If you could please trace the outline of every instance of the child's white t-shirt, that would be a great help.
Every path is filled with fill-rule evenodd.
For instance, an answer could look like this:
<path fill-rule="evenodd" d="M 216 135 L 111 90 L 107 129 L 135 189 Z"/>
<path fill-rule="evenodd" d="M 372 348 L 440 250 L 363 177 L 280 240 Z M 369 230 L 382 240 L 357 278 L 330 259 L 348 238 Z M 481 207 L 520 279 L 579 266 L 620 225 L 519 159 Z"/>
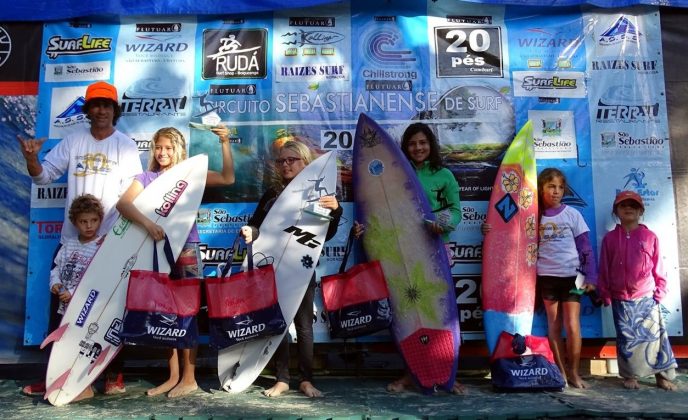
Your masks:
<path fill-rule="evenodd" d="M 69 293 L 73 295 L 75 290 L 99 247 L 102 242 L 102 237 L 99 237 L 86 243 L 81 243 L 78 238 L 66 238 L 57 253 L 54 261 L 55 266 L 50 273 L 50 287 L 52 291 L 53 285 L 60 283 L 64 286 Z M 58 310 L 58 314 L 64 314 L 66 306 L 65 302 L 60 301 Z"/>
<path fill-rule="evenodd" d="M 575 241 L 577 236 L 589 231 L 588 227 L 580 212 L 570 206 L 562 205 L 563 209 L 553 216 L 541 216 L 539 231 L 540 238 L 537 265 L 537 275 L 544 275 L 562 277 L 576 276 L 580 263 Z"/>

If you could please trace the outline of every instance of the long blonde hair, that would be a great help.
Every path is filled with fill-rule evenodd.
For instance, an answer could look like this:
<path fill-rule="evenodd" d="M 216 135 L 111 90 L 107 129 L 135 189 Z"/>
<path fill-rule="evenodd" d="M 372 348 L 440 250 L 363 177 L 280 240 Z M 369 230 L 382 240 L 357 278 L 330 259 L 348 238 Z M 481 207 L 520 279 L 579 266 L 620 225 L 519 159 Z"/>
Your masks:
<path fill-rule="evenodd" d="M 282 145 L 279 149 L 277 156 L 278 156 L 284 148 L 293 152 L 298 156 L 299 156 L 306 166 L 313 160 L 313 155 L 310 149 L 303 143 L 298 141 L 290 140 Z M 282 178 L 280 171 L 275 168 L 272 182 L 273 186 L 278 190 L 282 190 L 287 183 L 287 181 Z"/>
<path fill-rule="evenodd" d="M 173 127 L 165 127 L 158 130 L 153 136 L 149 153 L 148 171 L 158 172 L 161 169 L 159 164 L 155 158 L 155 145 L 160 137 L 166 137 L 171 140 L 174 150 L 174 164 L 179 163 L 187 158 L 186 143 L 184 136 L 180 131 Z"/>

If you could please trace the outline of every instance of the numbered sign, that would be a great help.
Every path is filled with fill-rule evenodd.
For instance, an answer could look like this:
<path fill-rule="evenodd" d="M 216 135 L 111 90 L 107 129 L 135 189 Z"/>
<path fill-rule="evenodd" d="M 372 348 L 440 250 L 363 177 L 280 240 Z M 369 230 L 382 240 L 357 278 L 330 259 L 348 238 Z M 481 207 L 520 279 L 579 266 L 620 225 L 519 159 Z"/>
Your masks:
<path fill-rule="evenodd" d="M 321 143 L 320 148 L 327 151 L 334 150 L 351 150 L 353 145 L 353 132 L 349 130 L 321 130 Z"/>
<path fill-rule="evenodd" d="M 501 29 L 497 27 L 455 27 L 435 27 L 436 66 L 438 77 L 503 77 L 503 64 L 501 44 Z"/>

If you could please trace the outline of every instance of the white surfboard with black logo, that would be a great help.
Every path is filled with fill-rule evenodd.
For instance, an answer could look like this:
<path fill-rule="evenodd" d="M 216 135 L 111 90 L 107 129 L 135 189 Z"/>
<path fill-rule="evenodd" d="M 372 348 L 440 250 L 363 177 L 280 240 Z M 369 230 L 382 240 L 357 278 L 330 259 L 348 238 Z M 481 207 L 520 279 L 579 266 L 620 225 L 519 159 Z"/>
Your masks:
<path fill-rule="evenodd" d="M 336 188 L 336 157 L 334 152 L 329 152 L 310 163 L 290 182 L 274 203 L 260 227 L 260 235 L 253 245 L 254 262 L 261 266 L 261 260 L 273 263 L 275 272 L 278 298 L 283 315 L 288 325 L 293 321 L 297 310 L 304 296 L 321 252 L 328 229 L 329 220 L 318 215 L 309 208 L 321 195 L 334 193 Z M 218 374 L 222 387 L 229 392 L 234 393 L 241 392 L 250 386 L 260 374 L 272 357 L 287 331 L 283 334 L 242 343 L 219 351 L 218 358 Z"/>
<path fill-rule="evenodd" d="M 146 230 L 120 216 L 92 260 L 77 288 L 58 328 L 46 338 L 41 346 L 53 342 L 46 378 L 46 398 L 55 406 L 65 405 L 75 398 L 93 382 L 123 347 L 119 335 L 124 314 L 130 269 L 152 270 L 153 242 Z M 208 159 L 206 155 L 198 155 L 179 163 L 156 179 L 137 196 L 134 203 L 141 212 L 163 227 L 169 238 L 175 259 L 179 255 L 195 220 L 206 183 Z M 169 266 L 163 255 L 159 255 L 161 272 L 169 272 Z"/>

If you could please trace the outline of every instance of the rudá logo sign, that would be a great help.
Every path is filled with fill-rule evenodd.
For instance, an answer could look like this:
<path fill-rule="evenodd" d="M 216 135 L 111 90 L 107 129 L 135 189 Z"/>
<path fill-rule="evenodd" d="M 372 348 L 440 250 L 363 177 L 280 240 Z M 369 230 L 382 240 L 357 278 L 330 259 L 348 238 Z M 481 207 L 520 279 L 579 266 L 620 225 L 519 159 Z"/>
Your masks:
<path fill-rule="evenodd" d="M 263 29 L 243 29 L 241 30 L 206 30 L 203 35 L 203 61 L 202 78 L 207 79 L 261 78 L 267 77 L 267 40 L 267 31 Z"/>

